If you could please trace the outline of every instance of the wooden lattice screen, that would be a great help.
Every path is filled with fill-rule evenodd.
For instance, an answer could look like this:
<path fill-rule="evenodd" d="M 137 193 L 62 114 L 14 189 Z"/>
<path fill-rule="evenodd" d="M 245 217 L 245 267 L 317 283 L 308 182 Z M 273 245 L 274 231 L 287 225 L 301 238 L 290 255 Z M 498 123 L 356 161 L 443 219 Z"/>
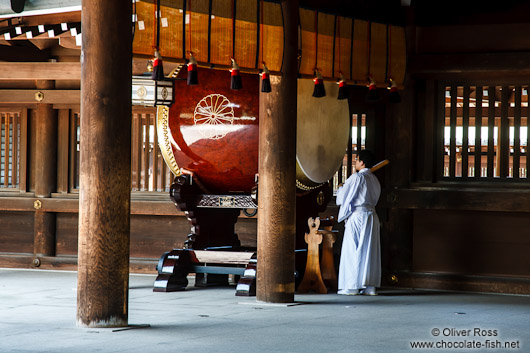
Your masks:
<path fill-rule="evenodd" d="M 158 140 L 155 118 L 157 116 L 153 113 L 133 113 L 132 122 L 132 191 L 139 191 L 168 192 L 171 184 L 173 180 L 173 176 L 163 159 L 157 142 Z"/>
<path fill-rule="evenodd" d="M 168 192 L 174 177 L 164 161 L 159 148 L 155 118 L 155 114 L 150 108 L 132 113 L 132 128 L 131 155 L 132 191 L 149 192 Z M 70 137 L 71 135 L 70 184 L 72 187 L 72 191 L 79 189 L 79 148 L 80 142 L 79 138 L 80 120 L 80 113 L 73 113 L 72 118 Z"/>
<path fill-rule="evenodd" d="M 20 113 L 2 112 L 0 114 L 0 188 L 18 188 L 19 184 L 19 177 L 20 135 Z"/>
<path fill-rule="evenodd" d="M 451 85 L 442 90 L 445 97 L 443 124 L 443 147 L 440 151 L 440 174 L 442 178 L 479 179 L 494 179 L 527 180 L 530 157 L 528 146 L 528 118 L 530 111 L 528 96 L 528 86 L 465 86 Z"/>

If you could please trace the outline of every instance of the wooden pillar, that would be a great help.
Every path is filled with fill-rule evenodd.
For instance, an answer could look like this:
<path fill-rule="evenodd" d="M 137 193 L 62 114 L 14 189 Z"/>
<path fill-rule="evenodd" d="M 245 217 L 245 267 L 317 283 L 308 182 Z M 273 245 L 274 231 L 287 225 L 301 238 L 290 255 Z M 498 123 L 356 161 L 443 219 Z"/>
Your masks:
<path fill-rule="evenodd" d="M 36 209 L 34 217 L 34 254 L 40 256 L 55 256 L 56 250 L 56 214 Z"/>
<path fill-rule="evenodd" d="M 81 73 L 80 170 L 78 272 L 77 325 L 88 327 L 107 327 L 126 326 L 128 322 L 128 291 L 130 224 L 131 158 L 131 85 L 132 59 L 131 4 L 129 0 L 82 0 L 82 33 Z"/>
<path fill-rule="evenodd" d="M 35 160 L 33 164 L 35 172 L 35 198 L 47 198 L 51 196 L 51 193 L 56 191 L 57 159 L 57 115 L 51 104 L 38 104 L 36 109 L 35 140 Z M 50 213 L 37 209 L 35 213 L 34 224 L 34 252 L 36 255 L 55 256 L 56 230 L 56 217 L 55 213 Z M 50 90 L 55 88 L 55 81 L 36 81 L 36 89 Z"/>
<path fill-rule="evenodd" d="M 294 301 L 295 281 L 294 275 L 295 267 L 295 245 L 296 161 L 297 78 L 298 2 L 285 0 L 281 2 L 284 24 L 284 44 L 282 76 L 271 76 L 272 93 L 260 93 L 259 154 L 259 190 L 258 239 L 257 301 L 283 303 Z"/>
<path fill-rule="evenodd" d="M 399 208 L 399 188 L 408 188 L 412 180 L 413 158 L 418 155 L 414 153 L 412 141 L 416 139 L 414 135 L 416 120 L 417 105 L 416 94 L 417 86 L 410 74 L 406 74 L 404 82 L 405 90 L 400 92 L 402 102 L 398 104 L 390 104 L 386 121 L 386 149 L 388 158 L 391 162 L 391 166 L 388 171 L 390 175 L 384 181 L 390 184 L 387 188 L 392 189 L 389 195 L 392 207 L 387 210 L 387 215 L 380 215 L 380 218 L 386 218 L 383 225 L 381 235 L 381 244 L 383 273 L 382 284 L 394 284 L 391 280 L 393 274 L 399 276 L 399 272 L 411 271 L 413 263 L 413 245 L 414 211 L 410 209 Z M 407 8 L 408 24 L 406 28 L 407 46 L 407 57 L 414 57 L 416 50 L 415 46 L 416 30 L 414 16 L 414 9 Z M 433 156 L 429 163 L 434 163 Z M 437 117 L 431 114 L 432 120 Z M 426 146 L 418 146 L 420 150 Z M 436 122 L 429 122 L 430 126 Z"/>

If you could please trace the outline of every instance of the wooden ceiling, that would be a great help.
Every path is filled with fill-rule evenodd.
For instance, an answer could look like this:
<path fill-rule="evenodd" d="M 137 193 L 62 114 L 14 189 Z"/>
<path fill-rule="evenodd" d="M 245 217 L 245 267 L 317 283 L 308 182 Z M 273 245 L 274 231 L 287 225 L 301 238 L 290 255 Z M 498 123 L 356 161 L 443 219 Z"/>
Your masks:
<path fill-rule="evenodd" d="M 392 29 L 384 24 L 402 24 L 404 9 L 398 0 L 350 0 L 346 1 L 332 0 L 326 1 L 300 0 L 301 20 L 305 25 L 302 29 L 302 36 L 306 32 L 301 50 L 302 59 L 301 74 L 313 75 L 313 67 L 319 68 L 324 76 L 333 78 L 338 77 L 340 72 L 344 73 L 344 78 L 363 84 L 371 74 L 378 82 L 385 83 L 390 70 L 385 67 L 391 64 L 398 67 L 392 70 L 392 78 L 400 84 L 402 80 L 405 62 L 404 51 L 404 36 L 395 25 Z M 0 19 L 0 61 L 43 62 L 51 60 L 63 61 L 78 61 L 80 53 L 80 38 L 74 35 L 81 31 L 80 10 L 67 13 L 59 13 L 44 15 L 14 17 L 10 20 Z M 135 40 L 134 47 L 135 57 L 145 60 L 152 56 L 153 35 L 146 32 L 153 32 L 152 11 L 153 1 L 145 0 L 137 3 L 135 10 L 139 22 L 146 23 L 135 30 Z M 182 25 L 170 30 L 169 42 L 162 45 L 162 39 L 167 37 L 168 29 L 161 29 L 161 53 L 165 59 L 183 60 L 183 53 L 190 50 L 191 34 L 185 48 L 178 41 Z M 259 57 L 260 62 L 265 60 L 271 71 L 277 71 L 281 69 L 281 20 L 276 24 L 265 18 L 263 26 L 264 32 L 278 28 L 280 32 L 273 36 L 280 47 L 275 49 L 261 47 L 263 54 L 270 56 L 276 53 L 279 59 Z M 201 29 L 200 24 L 204 22 L 208 25 L 208 1 L 198 1 L 194 3 L 193 36 L 197 43 L 198 34 L 204 35 L 206 29 Z M 215 58 L 218 49 L 215 45 L 213 51 L 209 48 L 192 48 L 198 61 L 206 64 L 220 66 L 230 61 Z M 173 22 L 183 21 L 179 11 L 179 4 L 182 0 L 174 2 L 162 1 L 162 5 L 166 10 L 165 16 L 171 17 Z M 314 16 L 319 16 L 318 40 L 318 49 L 310 47 L 315 43 L 313 21 Z M 238 21 L 247 21 L 252 29 L 244 29 L 246 37 L 257 37 L 246 32 L 252 30 L 257 33 L 253 19 L 238 18 Z M 239 65 L 243 68 L 257 69 L 262 68 L 242 62 L 242 55 L 236 51 L 234 57 L 239 57 Z M 226 16 L 227 28 L 231 26 L 230 14 L 216 13 L 215 22 Z M 338 21 L 343 31 L 335 35 L 333 29 L 338 17 L 344 18 Z M 390 31 L 393 39 L 391 48 L 386 45 Z M 356 55 L 353 60 L 345 54 L 350 53 L 352 47 Z M 318 67 L 314 62 L 315 51 L 319 53 Z M 353 27 L 355 31 L 355 39 L 348 37 Z M 338 37 L 339 50 L 332 51 Z M 364 27 L 371 28 L 367 35 L 362 32 Z M 142 6 L 150 13 L 140 13 Z M 219 47 L 233 47 L 229 42 Z M 253 53 L 251 60 L 255 63 L 257 55 Z M 201 6 L 206 5 L 206 13 L 202 13 Z M 277 3 L 266 1 L 266 3 L 279 7 Z M 207 37 L 199 43 L 209 42 Z M 55 32 L 54 36 L 48 35 L 51 30 Z M 191 24 L 185 30 L 191 32 Z M 221 40 L 213 38 L 214 43 Z M 174 49 L 177 53 L 167 52 Z M 354 23 L 351 18 L 360 21 Z M 205 17 L 202 22 L 200 16 Z M 203 57 L 196 56 L 201 53 Z"/>
<path fill-rule="evenodd" d="M 436 1 L 412 0 L 411 8 L 414 10 L 414 17 L 413 22 L 419 26 L 467 25 L 488 25 L 499 24 L 530 23 L 530 3 L 526 0 L 505 0 L 501 1 L 495 0 L 452 0 Z"/>
<path fill-rule="evenodd" d="M 396 25 L 405 27 L 407 18 L 406 14 L 407 10 L 407 6 L 401 6 L 401 0 L 299 0 L 300 7 L 332 14 L 337 15 L 381 23 Z"/>

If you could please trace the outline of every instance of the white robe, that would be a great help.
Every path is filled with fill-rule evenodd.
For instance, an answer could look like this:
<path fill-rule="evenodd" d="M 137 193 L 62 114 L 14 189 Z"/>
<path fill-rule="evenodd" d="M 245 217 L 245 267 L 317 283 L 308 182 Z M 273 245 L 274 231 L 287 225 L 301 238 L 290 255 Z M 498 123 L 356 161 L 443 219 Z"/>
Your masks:
<path fill-rule="evenodd" d="M 339 267 L 338 290 L 351 290 L 360 289 L 370 286 L 379 287 L 381 280 L 380 230 L 380 224 L 375 209 L 382 189 L 377 178 L 367 167 L 350 176 L 341 188 L 337 191 L 336 202 L 340 206 L 338 218 L 339 223 L 346 220 Z"/>

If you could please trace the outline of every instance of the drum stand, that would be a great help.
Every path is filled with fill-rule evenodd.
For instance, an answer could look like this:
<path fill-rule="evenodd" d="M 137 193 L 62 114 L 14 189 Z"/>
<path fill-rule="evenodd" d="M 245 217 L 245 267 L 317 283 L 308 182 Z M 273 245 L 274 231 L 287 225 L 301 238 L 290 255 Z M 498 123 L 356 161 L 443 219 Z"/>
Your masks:
<path fill-rule="evenodd" d="M 216 195 L 206 194 L 199 188 L 200 182 L 196 178 L 192 179 L 191 175 L 182 175 L 175 178 L 170 190 L 170 196 L 176 206 L 185 213 L 191 225 L 191 231 L 185 243 L 185 249 L 220 250 L 241 250 L 241 245 L 235 230 L 235 224 L 242 209 L 251 208 L 258 208 L 249 195 Z M 187 271 L 178 269 L 179 265 L 188 266 L 189 261 L 184 261 L 182 257 L 189 256 L 174 248 L 169 257 L 167 253 L 163 254 L 159 266 L 159 277 L 162 276 L 162 269 L 174 256 L 181 259 L 170 265 L 175 267 L 174 274 L 178 279 L 173 278 L 156 282 L 160 286 L 165 281 L 169 287 L 156 290 L 161 291 L 183 290 L 188 283 L 182 277 L 184 272 L 187 277 Z M 215 274 L 207 271 L 195 274 L 195 286 L 223 285 L 228 284 L 228 275 L 217 270 Z M 176 250 L 178 253 L 173 254 Z"/>

